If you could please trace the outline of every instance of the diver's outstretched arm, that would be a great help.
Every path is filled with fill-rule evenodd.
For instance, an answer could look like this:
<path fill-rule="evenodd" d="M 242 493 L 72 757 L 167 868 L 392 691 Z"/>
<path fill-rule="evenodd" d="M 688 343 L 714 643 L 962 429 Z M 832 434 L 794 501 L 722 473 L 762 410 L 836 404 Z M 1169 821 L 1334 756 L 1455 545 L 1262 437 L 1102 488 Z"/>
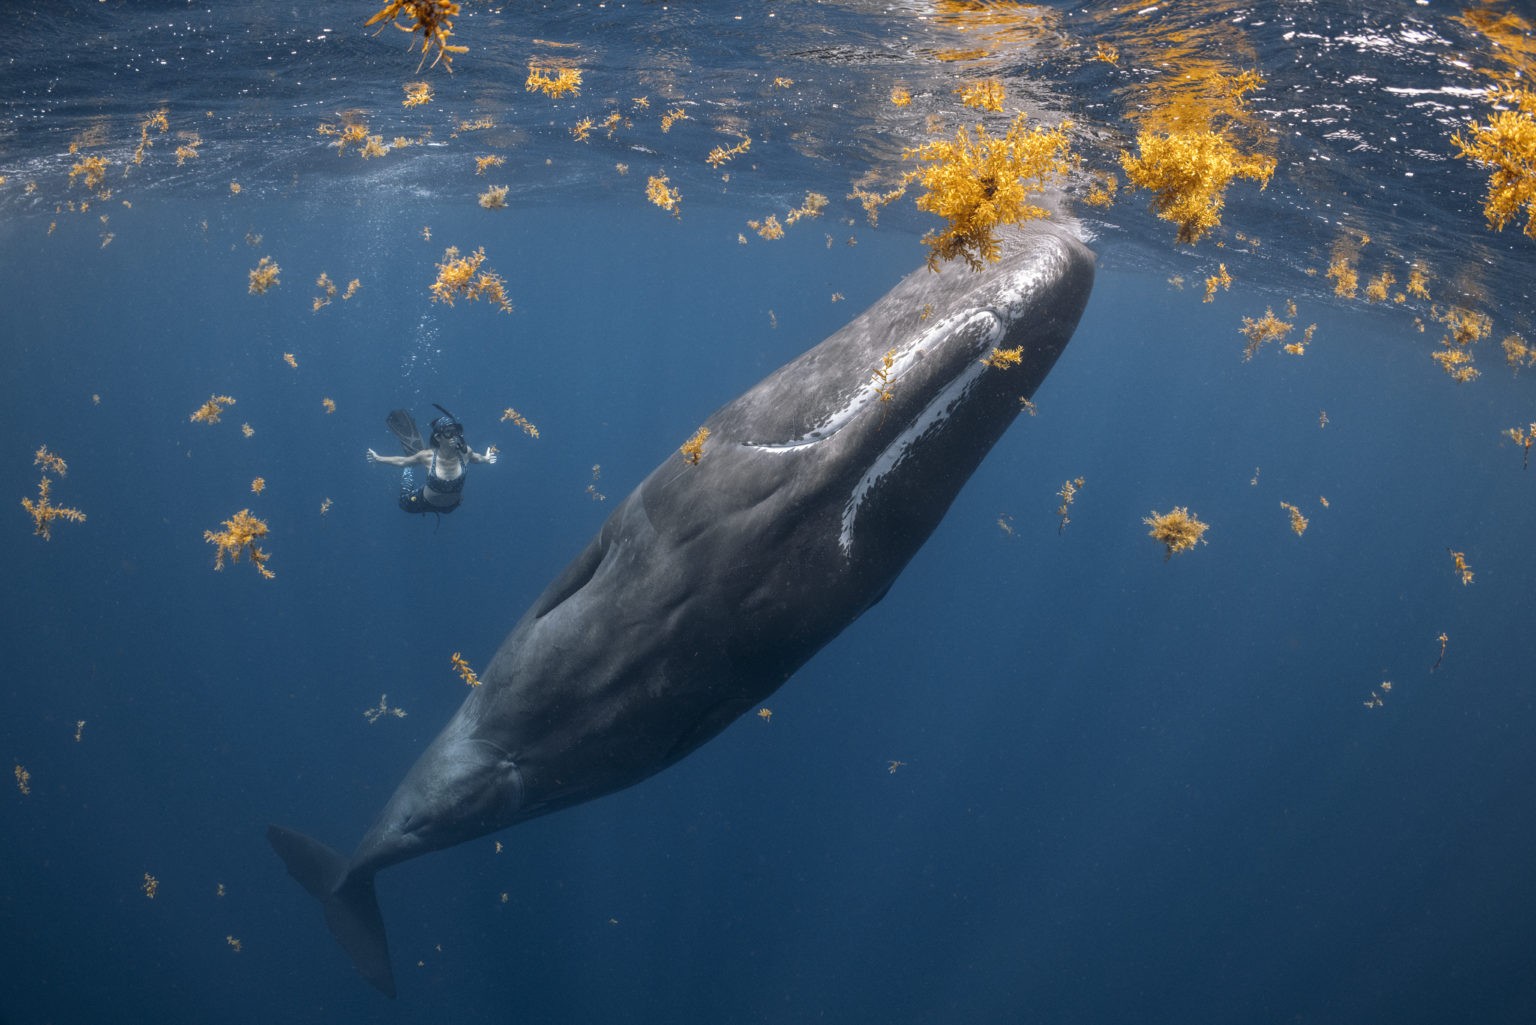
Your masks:
<path fill-rule="evenodd" d="M 407 466 L 427 463 L 430 459 L 433 450 L 428 449 L 406 456 L 395 456 L 381 455 L 369 448 L 365 455 L 369 463 L 380 463 L 392 466 Z"/>

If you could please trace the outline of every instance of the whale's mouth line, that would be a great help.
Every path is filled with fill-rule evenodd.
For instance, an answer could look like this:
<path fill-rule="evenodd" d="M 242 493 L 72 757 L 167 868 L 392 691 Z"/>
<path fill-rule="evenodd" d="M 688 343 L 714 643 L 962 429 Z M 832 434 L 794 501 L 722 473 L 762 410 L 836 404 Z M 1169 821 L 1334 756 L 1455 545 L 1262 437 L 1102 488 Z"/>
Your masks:
<path fill-rule="evenodd" d="M 853 489 L 844 507 L 838 541 L 844 556 L 851 555 L 856 519 L 866 500 L 879 486 L 883 479 L 896 470 L 921 438 L 932 432 L 942 430 L 954 409 L 964 401 L 966 395 L 988 370 L 988 365 L 976 358 L 954 378 L 875 456 Z"/>
<path fill-rule="evenodd" d="M 743 447 L 769 452 L 788 452 L 801 451 L 822 444 L 859 419 L 866 409 L 899 394 L 903 375 L 925 358 L 927 353 L 943 341 L 958 334 L 976 336 L 974 360 L 956 378 L 945 384 L 913 419 L 912 424 L 927 422 L 936 403 L 952 392 L 956 381 L 970 378 L 986 351 L 1004 337 L 1009 320 L 1003 311 L 991 306 L 981 306 L 948 316 L 936 322 L 906 346 L 892 354 L 890 366 L 878 365 L 869 371 L 868 378 L 840 407 L 830 413 L 819 425 L 796 438 L 779 442 L 742 442 Z M 883 378 L 874 373 L 876 369 L 883 371 Z"/>

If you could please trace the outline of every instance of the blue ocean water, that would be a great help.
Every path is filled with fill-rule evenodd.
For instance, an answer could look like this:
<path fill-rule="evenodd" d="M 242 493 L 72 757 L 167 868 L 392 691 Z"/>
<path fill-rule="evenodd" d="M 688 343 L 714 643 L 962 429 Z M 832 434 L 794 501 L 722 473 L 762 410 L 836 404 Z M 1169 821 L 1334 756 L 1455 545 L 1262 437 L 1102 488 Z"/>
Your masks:
<path fill-rule="evenodd" d="M 1507 432 L 1536 422 L 1531 371 L 1506 366 L 1499 339 L 1532 339 L 1532 240 L 1484 226 L 1481 171 L 1453 157 L 1449 134 L 1486 115 L 1487 72 L 1529 54 L 1531 10 L 1518 4 L 1192 4 L 1122 11 L 1104 5 L 781 3 L 740 10 L 724 5 L 463 5 L 452 77 L 361 25 L 376 5 L 40 4 L 15 19 L 0 133 L 0 270 L 4 277 L 1 475 L 16 505 L 0 540 L 0 615 L 6 625 L 0 751 L 19 771 L 0 803 L 0 1021 L 1019 1022 L 1527 1022 L 1536 1019 L 1535 765 L 1533 476 Z M 902 168 L 901 150 L 976 119 L 952 90 L 988 76 L 1038 121 L 1072 119 L 1086 166 L 1051 206 L 1100 256 L 1096 291 L 1067 352 L 892 590 L 749 718 L 645 784 L 386 871 L 378 880 L 401 996 L 390 1003 L 358 978 L 263 836 L 276 821 L 348 850 L 465 694 L 449 655 L 483 668 L 513 623 L 627 494 L 716 408 L 845 323 L 924 261 L 932 219 L 901 200 L 871 226 L 849 193 L 867 172 Z M 1267 189 L 1234 183 L 1219 231 L 1189 247 L 1127 185 L 1108 211 L 1079 202 L 1092 174 L 1112 169 L 1161 77 L 1213 60 L 1266 76 L 1252 102 L 1279 166 Z M 398 472 L 365 462 L 397 406 L 429 418 L 439 402 L 501 459 L 471 470 L 463 508 L 437 522 L 397 511 Z M 516 308 L 434 303 L 428 289 L 447 246 L 484 251 Z M 1323 272 L 1338 252 L 1355 252 L 1362 278 L 1427 266 L 1432 301 L 1340 298 Z M 244 508 L 268 522 L 271 581 L 243 561 L 216 572 L 204 534 Z M 1451 305 L 1488 315 L 1474 382 L 1455 383 L 1432 361 Z M 19 500 L 37 495 L 39 445 L 69 462 L 50 497 L 88 516 L 35 537 Z M 1268 345 L 1245 363 L 1241 323 L 1268 308 L 1317 333 L 1299 358 Z M 1211 525 L 1203 547 L 1166 559 L 1141 520 L 1180 505 Z M 315 128 L 352 122 L 424 142 L 365 160 Z M 523 89 L 530 61 L 582 67 L 582 94 L 553 100 Z M 797 207 L 808 190 L 831 197 L 827 211 L 768 242 L 746 224 Z M 645 179 L 664 172 L 683 195 L 678 219 L 645 202 Z M 247 273 L 268 255 L 283 268 L 276 288 L 250 295 Z M 578 142 L 569 129 L 614 111 L 628 124 Z M 236 398 L 217 425 L 188 419 L 213 394 Z M 68 175 L 85 154 L 108 160 L 101 187 Z M 356 296 L 313 309 L 321 272 Z M 402 83 L 431 81 L 433 104 L 402 109 Z M 717 169 L 704 155 L 745 135 L 752 149 Z M 1497 42 L 1475 30 L 1487 13 L 1517 19 Z M 1224 264 L 1235 281 L 1206 304 L 1203 280 Z M 510 406 L 539 426 L 536 440 L 499 417 Z M 476 195 L 504 183 L 507 208 L 482 210 Z M 1085 480 L 1061 528 L 1059 488 Z M 1120 64 L 1090 58 L 1103 40 L 1120 46 Z M 365 719 L 382 698 L 407 715 Z M 1298 537 L 1281 502 L 1310 520 Z"/>

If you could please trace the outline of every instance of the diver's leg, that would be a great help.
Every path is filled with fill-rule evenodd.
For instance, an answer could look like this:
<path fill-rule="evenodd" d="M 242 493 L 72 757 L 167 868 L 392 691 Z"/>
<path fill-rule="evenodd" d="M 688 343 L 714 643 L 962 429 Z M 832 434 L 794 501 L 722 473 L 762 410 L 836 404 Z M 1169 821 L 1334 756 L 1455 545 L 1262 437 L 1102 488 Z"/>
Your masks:
<path fill-rule="evenodd" d="M 415 488 L 411 469 L 407 466 L 402 475 L 401 489 L 398 506 L 404 511 L 410 513 L 423 513 L 429 510 L 430 506 L 426 501 L 421 489 Z"/>

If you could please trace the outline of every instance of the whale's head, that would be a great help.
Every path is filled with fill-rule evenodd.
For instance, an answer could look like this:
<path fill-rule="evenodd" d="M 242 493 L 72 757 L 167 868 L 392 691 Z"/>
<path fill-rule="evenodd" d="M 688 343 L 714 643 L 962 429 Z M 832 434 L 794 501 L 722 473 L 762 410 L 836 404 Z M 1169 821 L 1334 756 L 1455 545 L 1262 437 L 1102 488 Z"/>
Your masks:
<path fill-rule="evenodd" d="M 717 444 L 730 443 L 783 460 L 787 476 L 829 484 L 845 493 L 837 534 L 844 554 L 853 551 L 861 522 L 880 512 L 910 520 L 920 543 L 981 459 L 1035 391 L 1065 348 L 1085 307 L 1094 279 L 1093 255 L 1081 242 L 1053 226 L 1038 224 L 1004 233 L 999 260 L 977 272 L 957 263 L 913 272 L 860 317 L 723 409 L 707 423 Z"/>

